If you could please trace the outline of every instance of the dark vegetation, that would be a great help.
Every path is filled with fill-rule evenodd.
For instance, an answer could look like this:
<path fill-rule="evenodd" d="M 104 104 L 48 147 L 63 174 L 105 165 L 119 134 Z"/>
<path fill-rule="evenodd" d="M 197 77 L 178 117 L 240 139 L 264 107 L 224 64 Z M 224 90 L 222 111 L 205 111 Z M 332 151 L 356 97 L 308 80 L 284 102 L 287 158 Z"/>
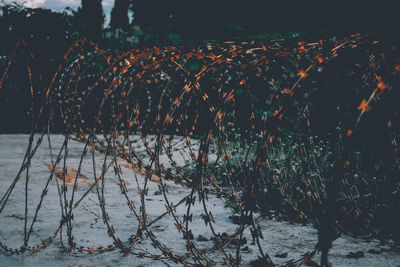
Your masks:
<path fill-rule="evenodd" d="M 368 33 L 378 30 L 385 39 L 395 39 L 399 37 L 395 33 L 399 24 L 399 19 L 392 5 L 363 3 L 361 8 L 358 4 L 337 2 L 329 7 L 329 13 L 322 4 L 285 1 L 263 3 L 266 1 L 252 1 L 244 3 L 237 1 L 204 1 L 200 2 L 175 0 L 171 1 L 136 1 L 122 0 L 116 1 L 111 13 L 110 27 L 105 28 L 105 17 L 103 13 L 100 0 L 95 1 L 82 1 L 82 5 L 78 10 L 66 9 L 62 14 L 45 9 L 30 9 L 14 4 L 1 6 L 0 27 L 0 63 L 3 70 L 7 64 L 8 57 L 14 50 L 17 42 L 21 39 L 27 43 L 35 58 L 31 63 L 36 65 L 32 68 L 41 79 L 35 79 L 36 83 L 48 84 L 58 65 L 63 62 L 63 56 L 66 51 L 76 40 L 85 37 L 96 42 L 102 48 L 118 51 L 135 47 L 178 45 L 194 45 L 205 41 L 290 39 L 297 38 L 303 40 L 317 40 L 334 36 L 338 37 L 357 32 Z M 27 120 L 29 111 L 25 102 L 27 98 L 23 86 L 24 82 L 20 74 L 25 66 L 23 51 L 17 51 L 14 74 L 21 78 L 13 79 L 16 89 L 7 92 L 13 92 L 2 97 L 2 108 L 0 112 L 1 132 L 16 132 L 27 131 Z M 191 69 L 199 66 L 192 63 Z"/>
<path fill-rule="evenodd" d="M 179 1 L 115 1 L 111 19 L 111 37 L 101 27 L 104 21 L 100 1 L 83 1 L 80 10 L 57 13 L 41 9 L 28 9 L 13 5 L 3 6 L 0 21 L 1 41 L 2 96 L 0 110 L 0 132 L 50 131 L 74 134 L 83 141 L 109 152 L 110 147 L 135 167 L 190 186 L 194 189 L 188 199 L 188 213 L 196 191 L 202 200 L 211 192 L 225 198 L 229 207 L 242 219 L 241 230 L 249 223 L 255 239 L 262 237 L 251 219 L 255 212 L 268 216 L 314 224 L 319 230 L 317 249 L 325 255 L 334 239 L 342 233 L 381 240 L 396 248 L 400 239 L 400 162 L 398 146 L 400 139 L 399 101 L 400 57 L 396 29 L 399 25 L 399 17 L 391 5 L 343 4 L 336 2 L 328 11 L 314 3 L 270 3 L 265 7 L 255 0 L 242 3 L 234 1 L 203 2 Z M 163 142 L 172 133 L 200 140 L 200 145 L 184 167 L 168 170 L 157 164 L 156 156 L 171 151 Z M 117 139 L 117 132 L 127 138 L 128 134 L 155 134 L 158 138 L 155 148 L 149 152 L 154 164 L 149 166 L 128 154 L 124 146 L 95 141 L 94 134 L 103 134 L 111 140 Z M 190 230 L 183 227 L 189 251 L 193 253 Z M 134 45 L 126 41 L 128 36 L 136 36 L 140 42 Z M 133 9 L 134 17 L 132 23 L 140 29 L 129 24 L 128 9 Z M 261 251 L 263 264 L 270 263 L 269 255 Z M 194 257 L 194 263 L 204 264 L 202 257 Z M 238 263 L 240 258 L 236 255 L 230 262 Z M 322 257 L 321 265 L 327 265 L 326 257 Z M 211 218 L 206 215 L 205 221 L 210 224 Z M 210 154 L 216 154 L 218 159 L 211 159 Z"/>

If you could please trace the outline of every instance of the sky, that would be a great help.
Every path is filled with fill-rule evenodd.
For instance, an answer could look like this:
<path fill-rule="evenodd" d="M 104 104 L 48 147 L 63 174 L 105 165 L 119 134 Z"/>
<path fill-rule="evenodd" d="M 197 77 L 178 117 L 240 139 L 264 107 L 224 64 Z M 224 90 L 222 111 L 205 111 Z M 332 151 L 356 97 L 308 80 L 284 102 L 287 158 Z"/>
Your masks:
<path fill-rule="evenodd" d="M 16 2 L 22 4 L 23 2 L 25 6 L 31 8 L 44 8 L 51 9 L 55 11 L 62 11 L 65 7 L 70 7 L 76 10 L 81 4 L 81 0 L 0 0 L 0 4 L 2 2 L 9 3 Z M 111 10 L 114 4 L 114 0 L 102 0 L 103 10 L 106 16 L 106 23 L 109 21 L 110 15 Z"/>

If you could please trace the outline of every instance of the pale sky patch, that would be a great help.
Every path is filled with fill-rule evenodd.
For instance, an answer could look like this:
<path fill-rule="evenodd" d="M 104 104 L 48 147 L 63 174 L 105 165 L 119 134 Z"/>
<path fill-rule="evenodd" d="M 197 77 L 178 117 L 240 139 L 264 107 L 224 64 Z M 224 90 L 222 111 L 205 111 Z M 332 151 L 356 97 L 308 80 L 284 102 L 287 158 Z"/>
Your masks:
<path fill-rule="evenodd" d="M 43 7 L 46 3 L 48 1 L 44 0 L 6 0 L 1 2 L 9 3 L 16 2 L 20 4 L 25 4 L 23 5 L 29 8 L 34 8 Z"/>
<path fill-rule="evenodd" d="M 67 6 L 77 6 L 81 4 L 81 1 L 79 0 L 59 0 L 59 2 Z"/>
<path fill-rule="evenodd" d="M 50 9 L 56 11 L 62 11 L 67 7 L 69 7 L 75 10 L 79 7 L 81 6 L 81 0 L 0 0 L 0 4 L 3 3 L 9 3 L 16 2 L 25 6 L 29 8 L 45 8 Z M 102 0 L 103 11 L 106 17 L 106 20 L 105 24 L 108 24 L 110 19 L 110 13 L 114 4 L 114 0 Z"/>

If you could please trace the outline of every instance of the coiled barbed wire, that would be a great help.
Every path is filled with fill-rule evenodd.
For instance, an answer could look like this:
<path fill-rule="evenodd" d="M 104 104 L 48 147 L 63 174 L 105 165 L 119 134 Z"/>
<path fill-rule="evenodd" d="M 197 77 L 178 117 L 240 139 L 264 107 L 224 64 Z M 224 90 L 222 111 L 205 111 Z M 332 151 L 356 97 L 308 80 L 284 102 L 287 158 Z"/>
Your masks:
<path fill-rule="evenodd" d="M 373 37 L 356 34 L 343 39 L 320 40 L 315 42 L 269 41 L 207 43 L 194 47 L 175 47 L 136 49 L 116 55 L 104 50 L 88 40 L 79 40 L 69 49 L 47 88 L 34 89 L 30 64 L 34 55 L 25 56 L 33 113 L 29 144 L 21 166 L 14 180 L 0 201 L 0 215 L 20 178 L 25 174 L 24 242 L 14 250 L 0 240 L 0 246 L 8 253 L 40 252 L 58 236 L 65 251 L 99 253 L 118 249 L 126 255 L 170 260 L 186 265 L 207 265 L 212 262 L 208 254 L 212 251 L 223 256 L 231 265 L 240 265 L 244 230 L 249 229 L 265 265 L 273 265 L 272 259 L 261 245 L 262 231 L 253 218 L 258 213 L 318 225 L 319 237 L 316 249 L 305 254 L 301 259 L 288 261 L 287 266 L 299 265 L 310 260 L 318 250 L 323 251 L 342 233 L 375 237 L 390 244 L 387 237 L 392 237 L 375 216 L 378 203 L 379 183 L 374 175 L 367 174 L 366 158 L 359 158 L 360 147 L 354 144 L 368 127 L 386 127 L 383 138 L 387 163 L 376 161 L 383 176 L 380 183 L 386 183 L 388 173 L 393 185 L 398 186 L 399 166 L 399 124 L 397 104 L 400 62 L 398 47 L 380 42 Z M 99 247 L 78 245 L 73 236 L 74 211 L 93 189 L 96 193 L 104 224 L 113 243 Z M 125 241 L 118 237 L 106 208 L 105 189 L 107 182 L 104 175 L 113 171 L 128 209 L 136 219 L 138 230 Z M 51 236 L 33 247 L 28 244 L 49 186 L 58 169 L 62 170 L 60 182 L 56 179 L 61 211 L 60 222 Z M 47 134 L 51 157 L 50 172 L 30 224 L 28 224 L 28 187 L 31 162 Z M 215 220 L 208 206 L 209 193 L 221 196 L 232 205 L 239 218 L 239 227 L 223 239 L 214 228 Z M 156 221 L 168 215 L 184 238 L 187 253 L 174 251 L 152 231 L 151 227 Z M 194 240 L 192 218 L 196 200 L 202 205 L 204 223 L 210 230 L 215 241 L 213 246 L 201 250 Z M 153 220 L 149 219 L 145 198 L 151 181 L 159 183 L 158 189 L 164 200 L 166 210 Z M 68 149 L 70 140 L 78 140 L 85 145 L 72 181 L 72 192 L 67 193 Z M 75 193 L 81 174 L 82 163 L 89 151 L 93 167 L 93 182 L 78 200 Z M 191 188 L 189 193 L 173 205 L 167 192 L 166 180 Z M 136 207 L 122 176 L 121 166 L 132 171 L 140 202 Z M 52 129 L 63 129 L 65 138 L 58 152 L 54 151 L 50 139 Z M 135 251 L 135 244 L 146 237 L 161 255 Z M 186 151 L 178 151 L 182 156 L 179 160 L 174 147 L 174 136 L 181 136 Z M 15 58 L 14 52 L 4 70 L 1 81 L 2 88 Z M 187 207 L 183 217 L 177 214 L 176 208 L 183 204 Z M 234 243 L 236 248 L 234 257 L 226 247 Z M 140 145 L 133 145 L 133 136 L 140 136 Z M 101 163 L 95 156 L 95 151 L 105 155 Z M 325 101 L 327 106 L 317 109 L 314 105 Z M 144 184 L 138 183 L 137 174 L 144 176 Z M 21 40 L 16 47 L 27 47 L 25 42 Z M 353 105 L 355 99 L 361 100 L 358 106 Z M 367 120 L 363 119 L 371 114 L 376 114 Z M 328 95 L 331 99 L 317 99 Z M 64 233 L 68 241 L 64 245 Z"/>

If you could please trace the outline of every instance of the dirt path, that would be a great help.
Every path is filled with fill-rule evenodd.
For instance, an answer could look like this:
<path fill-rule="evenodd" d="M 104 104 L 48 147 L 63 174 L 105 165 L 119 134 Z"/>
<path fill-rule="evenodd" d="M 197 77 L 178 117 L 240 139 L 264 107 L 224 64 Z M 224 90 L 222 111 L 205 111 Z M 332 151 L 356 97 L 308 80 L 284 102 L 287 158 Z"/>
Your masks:
<path fill-rule="evenodd" d="M 0 266 L 150 266 L 177 265 L 172 262 L 137 257 L 133 255 L 124 256 L 117 250 L 100 254 L 78 253 L 64 253 L 58 236 L 48 247 L 37 253 L 11 256 L 0 251 Z M 317 238 L 316 230 L 310 226 L 304 226 L 280 221 L 257 218 L 264 237 L 261 244 L 272 258 L 274 263 L 278 264 L 301 258 L 303 254 L 313 249 Z M 335 241 L 329 258 L 334 266 L 396 266 L 400 260 L 400 254 L 392 251 L 375 241 L 368 242 L 343 235 Z M 93 248 L 110 245 L 114 242 L 107 234 L 107 228 L 103 223 L 96 190 L 92 189 L 74 211 L 73 234 L 78 245 Z M 104 192 L 106 207 L 117 236 L 124 242 L 138 231 L 136 218 L 128 208 L 125 197 L 121 193 L 119 181 L 114 172 L 110 171 L 105 174 L 105 187 Z M 13 248 L 18 248 L 23 244 L 24 234 L 25 176 L 23 174 L 0 217 L 0 241 Z M 28 135 L 0 135 L 0 197 L 2 197 L 14 179 L 23 159 L 28 139 Z M 52 234 L 58 227 L 61 217 L 60 202 L 55 178 L 49 183 L 49 189 L 41 207 L 29 244 L 35 245 Z M 33 159 L 29 173 L 30 179 L 28 190 L 28 217 L 30 222 L 51 169 L 51 161 L 46 138 Z M 182 255 L 186 254 L 185 240 L 178 231 L 172 216 L 167 214 L 151 225 L 150 229 L 161 243 L 166 246 L 175 254 Z M 223 201 L 215 196 L 209 196 L 207 207 L 212 213 L 215 220 L 214 229 L 219 234 L 233 234 L 237 226 L 229 218 L 232 214 Z M 213 247 L 210 229 L 203 221 L 203 205 L 197 201 L 192 209 L 193 217 L 189 225 L 199 249 Z M 149 191 L 145 202 L 148 219 L 150 222 L 166 211 L 164 196 L 159 194 L 158 181 L 148 183 Z M 80 183 L 78 183 L 75 199 L 79 199 L 93 183 L 95 178 L 93 171 L 91 156 L 89 152 L 83 160 Z M 69 155 L 67 163 L 69 175 L 73 178 L 78 168 L 84 144 L 71 140 L 68 145 Z M 128 166 L 121 166 L 122 176 L 126 183 L 129 195 L 137 208 L 141 205 L 134 173 Z M 244 267 L 258 257 L 257 245 L 252 241 L 250 230 L 245 230 L 245 236 L 247 243 L 242 246 L 242 258 Z M 190 189 L 167 181 L 168 200 L 176 206 L 181 200 L 190 194 Z M 154 248 L 149 240 L 145 237 L 135 244 L 135 253 L 159 255 L 160 251 Z M 52 136 L 54 153 L 58 153 L 64 137 L 60 135 Z M 222 253 L 210 253 L 209 256 L 217 266 L 224 264 Z M 181 221 L 187 209 L 183 204 L 176 207 L 176 216 Z M 96 152 L 95 156 L 96 162 L 102 162 L 104 155 Z M 143 175 L 135 173 L 140 185 L 144 183 Z M 234 254 L 236 249 L 228 247 L 227 252 Z M 162 164 L 169 166 L 167 161 L 164 157 Z M 62 183 L 62 176 L 58 175 L 58 181 Z M 96 166 L 98 174 L 102 166 Z M 183 164 L 184 158 L 177 161 Z M 320 260 L 317 254 L 315 261 Z M 64 243 L 66 238 L 64 230 Z M 180 142 L 183 150 L 183 142 Z"/>

